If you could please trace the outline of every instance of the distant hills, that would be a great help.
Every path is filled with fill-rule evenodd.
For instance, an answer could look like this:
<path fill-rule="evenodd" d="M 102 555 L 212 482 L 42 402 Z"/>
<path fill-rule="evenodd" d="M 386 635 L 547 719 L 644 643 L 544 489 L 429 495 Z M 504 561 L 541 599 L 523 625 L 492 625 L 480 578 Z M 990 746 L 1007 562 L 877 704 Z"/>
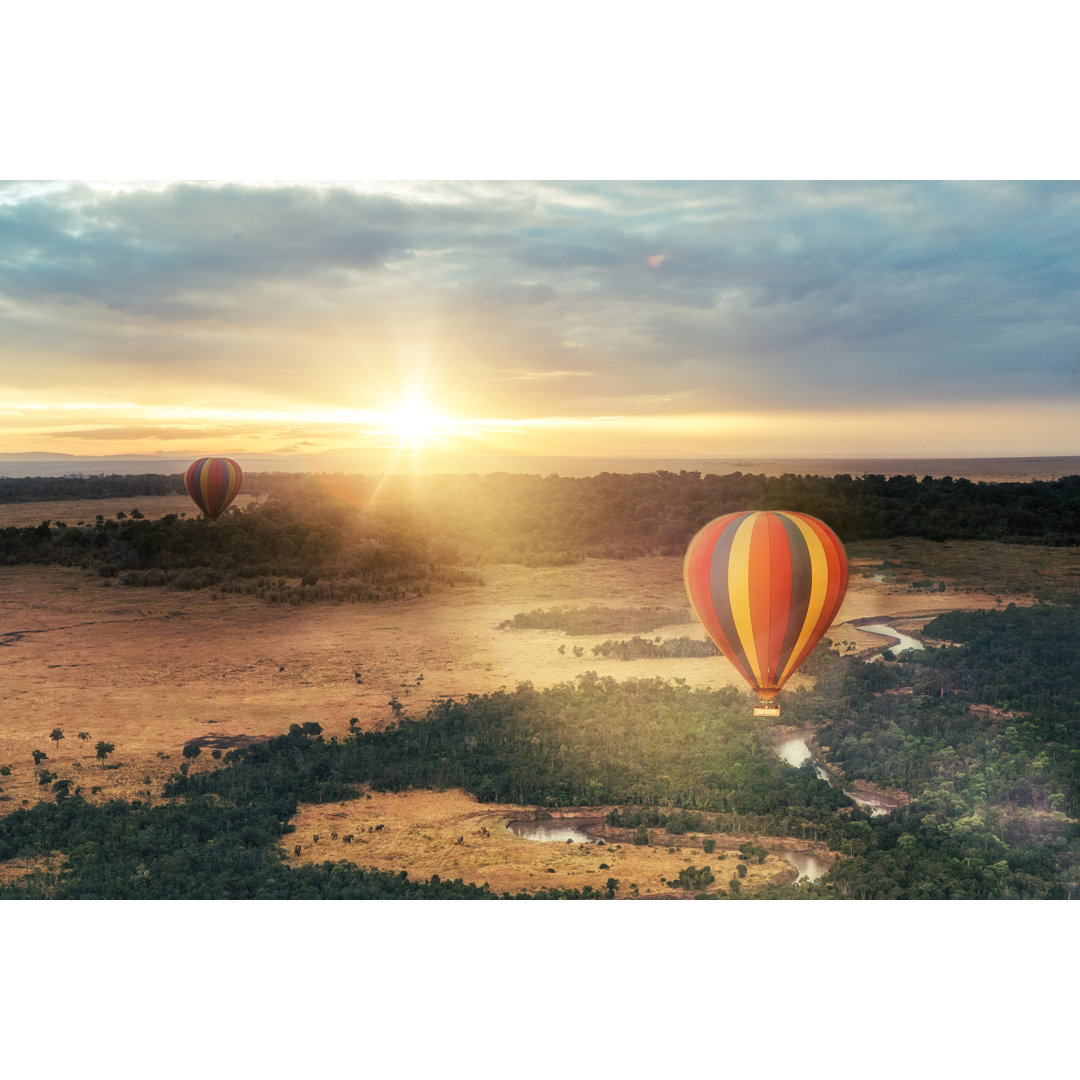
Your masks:
<path fill-rule="evenodd" d="M 748 457 L 704 458 L 534 456 L 501 454 L 409 453 L 384 450 L 332 451 L 316 454 L 227 452 L 248 472 L 319 472 L 376 475 L 384 473 L 518 473 L 575 477 L 593 476 L 604 472 L 623 473 L 695 471 L 723 475 L 735 472 L 779 476 L 787 473 L 822 476 L 875 474 L 967 478 L 972 480 L 1009 481 L 1051 480 L 1068 475 L 1080 475 L 1080 456 L 997 458 L 782 458 Z M 35 451 L 0 453 L 0 477 L 93 475 L 182 474 L 199 453 L 103 455 L 95 456 Z"/>
<path fill-rule="evenodd" d="M 35 461 L 61 459 L 71 459 L 73 455 L 60 453 L 40 452 L 27 452 L 25 453 L 0 453 L 0 461 Z"/>

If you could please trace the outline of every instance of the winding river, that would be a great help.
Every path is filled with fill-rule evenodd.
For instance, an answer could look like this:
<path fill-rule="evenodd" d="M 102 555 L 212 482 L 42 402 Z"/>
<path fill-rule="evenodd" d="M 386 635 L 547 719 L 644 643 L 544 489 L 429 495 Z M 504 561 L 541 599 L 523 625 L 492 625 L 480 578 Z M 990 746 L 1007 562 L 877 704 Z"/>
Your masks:
<path fill-rule="evenodd" d="M 536 821 L 526 820 L 515 820 L 507 823 L 508 830 L 515 835 L 538 842 L 579 843 L 597 843 L 601 838 L 590 834 L 586 831 L 590 825 L 599 825 L 603 819 L 566 819 L 553 818 Z M 829 870 L 829 864 L 813 853 L 802 848 L 777 846 L 770 849 L 795 868 L 799 878 L 806 877 L 813 882 Z"/>
<path fill-rule="evenodd" d="M 884 623 L 860 623 L 858 628 L 890 639 L 890 643 L 887 647 L 893 651 L 894 655 L 907 650 L 924 650 L 925 646 L 916 639 Z M 866 659 L 868 663 L 882 660 L 882 653 L 876 653 Z"/>
<path fill-rule="evenodd" d="M 587 832 L 588 828 L 600 824 L 602 819 L 569 819 L 552 818 L 537 821 L 517 820 L 508 822 L 507 829 L 515 835 L 540 842 L 575 843 L 597 843 L 600 838 Z M 829 864 L 811 851 L 795 847 L 782 847 L 778 845 L 771 849 L 796 869 L 799 877 L 815 881 L 828 871 Z M 808 760 L 812 762 L 818 777 L 832 783 L 830 776 L 813 757 L 806 741 L 809 731 L 797 732 L 776 745 L 777 756 L 796 768 Z M 909 649 L 923 649 L 924 645 L 914 638 L 884 623 L 860 623 L 858 628 L 890 639 L 889 647 L 896 653 Z M 841 788 L 858 805 L 868 809 L 872 816 L 883 815 L 896 808 L 896 803 L 885 798 Z M 879 652 L 867 658 L 867 662 L 879 661 L 883 658 Z"/>

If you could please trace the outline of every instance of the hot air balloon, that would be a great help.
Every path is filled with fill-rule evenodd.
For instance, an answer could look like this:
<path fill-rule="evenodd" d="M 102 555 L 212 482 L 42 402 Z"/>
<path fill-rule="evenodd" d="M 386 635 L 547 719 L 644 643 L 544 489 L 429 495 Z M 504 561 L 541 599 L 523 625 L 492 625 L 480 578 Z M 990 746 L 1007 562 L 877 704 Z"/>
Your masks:
<path fill-rule="evenodd" d="M 186 471 L 184 481 L 188 494 L 196 504 L 211 520 L 215 520 L 231 503 L 239 491 L 243 480 L 242 470 L 236 462 L 227 458 L 204 457 L 191 464 Z"/>
<path fill-rule="evenodd" d="M 841 606 L 847 583 L 847 563 L 842 543 L 827 525 L 808 514 L 783 511 L 748 511 L 728 514 L 709 522 L 691 541 L 684 560 L 684 582 L 693 610 L 714 642 L 764 703 L 773 699 L 828 628 Z M 774 705 L 756 707 L 755 715 L 779 716 L 779 708 Z"/>

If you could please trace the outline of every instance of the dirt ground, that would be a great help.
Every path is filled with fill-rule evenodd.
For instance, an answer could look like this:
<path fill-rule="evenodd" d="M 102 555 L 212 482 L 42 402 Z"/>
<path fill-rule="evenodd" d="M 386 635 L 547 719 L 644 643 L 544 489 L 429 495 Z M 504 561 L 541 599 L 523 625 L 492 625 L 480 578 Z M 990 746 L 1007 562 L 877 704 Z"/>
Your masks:
<path fill-rule="evenodd" d="M 594 658 L 591 647 L 614 635 L 569 637 L 559 632 L 499 630 L 499 624 L 519 612 L 556 606 L 687 607 L 679 558 L 647 558 L 623 562 L 597 561 L 557 568 L 488 567 L 482 585 L 465 585 L 413 600 L 364 605 L 271 605 L 254 598 L 121 586 L 70 568 L 0 566 L 0 765 L 12 770 L 0 779 L 0 813 L 30 804 L 42 795 L 31 751 L 45 751 L 44 768 L 73 780 L 87 798 L 156 796 L 180 763 L 183 744 L 199 738 L 206 747 L 283 733 L 291 724 L 317 720 L 326 736 L 347 734 L 351 717 L 367 730 L 383 726 L 393 718 L 387 703 L 396 695 L 410 714 L 421 714 L 437 697 L 486 692 L 528 681 L 541 688 L 591 670 L 617 678 L 682 677 L 692 686 L 717 687 L 740 680 L 723 658 L 621 661 Z M 884 645 L 880 637 L 850 626 L 847 621 L 875 615 L 912 630 L 940 611 L 1001 606 L 1018 598 L 956 592 L 916 594 L 872 580 L 854 566 L 847 596 L 829 637 L 862 649 Z M 607 880 L 582 854 L 565 852 L 556 861 L 548 844 L 502 836 L 484 847 L 504 861 L 472 868 L 498 891 Z M 368 844 L 360 864 L 405 867 L 419 876 L 467 877 L 454 869 L 461 850 L 438 856 L 416 847 L 407 867 L 386 836 Z M 471 819 L 457 802 L 433 813 L 418 795 L 397 796 L 394 836 L 403 833 L 409 813 L 417 816 L 412 828 L 462 836 Z M 646 887 L 683 866 L 629 868 L 625 844 L 619 868 L 610 875 Z M 695 622 L 657 628 L 651 636 L 703 636 Z M 298 833 L 313 832 L 318 812 L 310 807 L 299 814 Z M 507 808 L 474 808 L 483 821 L 496 821 Z M 104 762 L 96 760 L 95 745 L 102 739 L 116 748 Z M 192 770 L 217 766 L 206 749 Z M 523 857 L 530 868 L 507 874 L 500 867 L 520 864 Z M 64 732 L 58 745 L 48 738 L 54 727 Z"/>

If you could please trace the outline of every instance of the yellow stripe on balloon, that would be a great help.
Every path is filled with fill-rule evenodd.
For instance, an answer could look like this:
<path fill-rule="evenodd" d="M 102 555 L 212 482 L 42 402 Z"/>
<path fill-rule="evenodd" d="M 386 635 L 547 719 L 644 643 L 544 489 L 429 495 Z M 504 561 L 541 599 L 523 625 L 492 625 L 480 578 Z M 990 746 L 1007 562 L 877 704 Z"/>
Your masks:
<path fill-rule="evenodd" d="M 728 583 L 730 606 L 737 633 L 750 666 L 759 685 L 763 679 L 756 651 L 750 604 L 749 573 L 748 575 L 750 546 L 758 513 L 752 513 L 739 525 L 733 539 L 728 565 L 730 569 Z"/>
<path fill-rule="evenodd" d="M 777 681 L 782 684 L 792 672 L 803 650 L 822 614 L 828 590 L 828 567 L 827 556 L 822 542 L 817 534 L 807 523 L 791 514 L 788 519 L 798 527 L 806 543 L 811 563 L 811 592 L 808 603 L 806 614 L 801 631 L 782 674 Z"/>

